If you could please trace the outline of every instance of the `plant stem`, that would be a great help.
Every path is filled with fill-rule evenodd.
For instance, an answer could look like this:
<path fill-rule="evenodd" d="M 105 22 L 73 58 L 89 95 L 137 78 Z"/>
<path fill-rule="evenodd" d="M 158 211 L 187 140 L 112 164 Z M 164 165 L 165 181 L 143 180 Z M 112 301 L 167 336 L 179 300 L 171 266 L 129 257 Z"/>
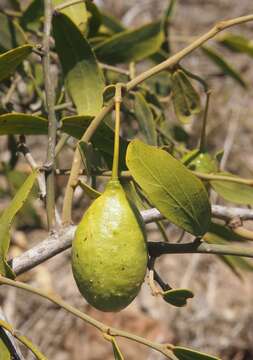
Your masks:
<path fill-rule="evenodd" d="M 161 63 L 157 65 L 137 76 L 126 84 L 126 92 L 131 90 L 144 81 L 156 74 L 173 66 L 204 43 L 215 36 L 223 30 L 236 25 L 251 21 L 253 21 L 253 14 L 244 16 L 224 21 L 218 23 L 208 32 L 177 53 Z M 74 188 L 76 186 L 81 164 L 81 157 L 78 148 L 77 148 L 74 154 L 71 171 L 66 189 L 63 207 L 63 213 L 62 215 L 63 223 L 67 225 L 71 223 L 71 213 Z M 113 109 L 114 102 L 112 99 L 100 112 L 93 120 L 85 132 L 81 140 L 88 143 L 101 122 L 108 113 Z"/>
<path fill-rule="evenodd" d="M 47 360 L 47 359 L 34 345 L 28 338 L 22 335 L 15 331 L 11 325 L 6 322 L 2 320 L 0 320 L 0 326 L 9 332 L 18 340 L 30 350 L 35 356 L 38 360 Z"/>
<path fill-rule="evenodd" d="M 203 118 L 201 133 L 199 149 L 200 149 L 200 152 L 205 152 L 206 148 L 206 132 L 207 118 L 209 107 L 211 91 L 209 89 L 206 93 L 206 101 L 204 113 Z"/>
<path fill-rule="evenodd" d="M 120 111 L 122 99 L 121 92 L 121 84 L 116 84 L 115 97 L 115 124 L 114 145 L 113 163 L 112 170 L 112 175 L 111 179 L 114 180 L 118 180 L 118 176 L 119 158 L 119 154 L 120 148 L 119 150 L 120 142 Z"/>
<path fill-rule="evenodd" d="M 54 106 L 55 97 L 54 88 L 52 82 L 52 76 L 50 68 L 50 35 L 51 31 L 52 9 L 52 0 L 44 0 L 44 25 L 43 48 L 44 53 L 43 58 L 43 73 L 45 81 L 45 96 L 48 115 L 48 138 L 47 157 L 45 167 L 47 169 L 46 180 L 46 188 L 47 192 L 46 197 L 46 205 L 48 225 L 49 230 L 52 230 L 55 226 L 55 172 L 55 156 L 56 136 L 57 124 L 55 115 Z"/>
<path fill-rule="evenodd" d="M 192 173 L 201 179 L 211 181 L 224 181 L 231 182 L 253 186 L 253 180 L 251 179 L 246 179 L 234 176 L 219 175 L 218 173 L 216 174 L 210 174 L 193 171 L 192 172 Z"/>
<path fill-rule="evenodd" d="M 0 276 L 0 285 L 7 285 L 11 286 L 28 291 L 32 293 L 40 296 L 50 301 L 74 315 L 89 324 L 93 326 L 102 332 L 109 335 L 114 336 L 122 337 L 140 343 L 149 347 L 163 354 L 168 357 L 172 360 L 178 360 L 173 354 L 171 350 L 175 347 L 170 344 L 160 344 L 124 331 L 122 330 L 110 327 L 99 321 L 80 311 L 74 307 L 70 305 L 57 296 L 48 294 L 42 290 L 34 288 L 27 284 Z"/>

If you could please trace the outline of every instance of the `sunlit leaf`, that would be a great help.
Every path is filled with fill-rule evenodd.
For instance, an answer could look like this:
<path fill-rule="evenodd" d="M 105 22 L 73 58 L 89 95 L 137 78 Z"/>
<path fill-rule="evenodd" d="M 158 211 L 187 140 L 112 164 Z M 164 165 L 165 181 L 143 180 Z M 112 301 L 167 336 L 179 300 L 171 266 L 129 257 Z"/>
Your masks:
<path fill-rule="evenodd" d="M 126 30 L 115 35 L 111 37 L 95 47 L 95 52 L 99 60 L 106 63 L 110 64 L 114 64 L 127 62 L 132 61 L 139 61 L 149 56 L 157 51 L 160 47 L 163 41 L 164 37 L 162 29 L 161 22 L 151 23 L 134 30 Z"/>
<path fill-rule="evenodd" d="M 4 342 L 5 336 L 5 335 L 0 332 L 0 353 L 3 360 L 12 360 L 12 356 L 7 344 L 5 340 Z M 7 338 L 7 335 L 6 336 Z"/>
<path fill-rule="evenodd" d="M 218 171 L 218 165 L 216 159 L 213 158 L 210 154 L 206 152 L 202 152 L 201 153 L 199 149 L 194 149 L 186 154 L 181 160 L 190 170 L 192 170 L 203 173 L 214 173 Z"/>
<path fill-rule="evenodd" d="M 32 45 L 27 44 L 8 51 L 0 55 L 0 81 L 9 77 L 16 70 L 17 66 L 21 64 L 24 59 L 26 59 L 29 54 L 31 54 L 33 47 Z"/>
<path fill-rule="evenodd" d="M 38 172 L 34 170 L 27 178 L 23 185 L 19 189 L 9 205 L 4 211 L 0 218 L 0 273 L 5 276 L 13 278 L 15 276 L 12 271 L 6 260 L 7 253 L 9 248 L 10 240 L 10 228 L 14 218 L 23 205 L 31 191 L 36 180 Z"/>
<path fill-rule="evenodd" d="M 226 200 L 237 204 L 248 205 L 253 205 L 253 187 L 245 184 L 228 181 L 215 180 L 211 180 L 210 183 L 212 187 L 220 196 Z M 236 177 L 235 175 L 228 173 L 220 172 L 216 175 L 220 175 L 232 177 Z"/>
<path fill-rule="evenodd" d="M 194 295 L 190 290 L 186 289 L 173 289 L 166 291 L 163 295 L 163 299 L 168 303 L 177 307 L 181 307 L 186 305 L 189 298 L 193 298 L 194 296 Z"/>
<path fill-rule="evenodd" d="M 120 21 L 111 15 L 108 14 L 104 12 L 100 15 L 102 15 L 102 23 L 110 32 L 114 33 L 118 33 L 123 31 L 126 30 L 124 26 L 120 23 Z"/>
<path fill-rule="evenodd" d="M 217 52 L 218 51 L 210 47 L 204 46 L 201 47 L 201 48 L 204 54 L 216 65 L 221 69 L 224 74 L 229 76 L 239 83 L 242 87 L 246 88 L 247 86 L 246 82 L 245 82 L 240 74 L 228 61 L 224 59 L 222 55 Z"/>
<path fill-rule="evenodd" d="M 0 135 L 20 134 L 29 135 L 34 135 L 47 134 L 48 130 L 48 124 L 47 120 L 41 117 L 33 115 L 20 113 L 9 113 L 7 114 L 0 115 Z"/>
<path fill-rule="evenodd" d="M 208 229 L 210 221 L 210 206 L 207 193 L 201 181 L 196 177 L 180 162 L 163 150 L 145 144 L 138 140 L 134 140 L 129 145 L 127 151 L 127 165 L 134 179 L 142 189 L 147 197 L 152 203 L 168 220 L 187 231 L 195 235 L 203 235 Z"/>
<path fill-rule="evenodd" d="M 72 22 L 77 26 L 80 31 L 84 34 L 87 28 L 88 17 L 88 13 L 86 8 L 85 1 L 81 2 L 83 3 L 79 3 L 68 6 L 59 11 L 63 14 L 64 14 L 69 17 Z M 66 0 L 53 0 L 52 2 L 55 7 L 62 4 L 66 3 Z"/>
<path fill-rule="evenodd" d="M 149 105 L 148 104 L 144 97 L 141 93 L 135 93 L 134 106 L 134 111 L 135 115 L 140 127 L 141 134 L 148 144 L 152 145 L 156 145 L 157 143 L 157 137 L 155 123 L 154 117 Z"/>
<path fill-rule="evenodd" d="M 220 360 L 219 358 L 203 353 L 190 349 L 182 347 L 176 346 L 175 348 L 174 346 L 173 352 L 177 357 L 180 360 Z"/>
<path fill-rule="evenodd" d="M 56 49 L 62 65 L 65 81 L 67 89 L 75 104 L 79 115 L 85 115 L 92 116 L 97 114 L 101 110 L 103 103 L 103 94 L 104 82 L 102 72 L 99 67 L 89 44 L 74 24 L 66 15 L 60 14 L 53 17 L 53 32 L 56 44 Z"/>

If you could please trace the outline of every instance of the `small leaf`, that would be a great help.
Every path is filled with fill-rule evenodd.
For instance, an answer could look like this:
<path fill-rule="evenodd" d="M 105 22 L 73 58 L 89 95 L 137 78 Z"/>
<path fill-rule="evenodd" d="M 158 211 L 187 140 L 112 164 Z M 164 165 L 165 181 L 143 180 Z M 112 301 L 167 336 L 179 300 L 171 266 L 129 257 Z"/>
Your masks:
<path fill-rule="evenodd" d="M 95 199 L 97 198 L 102 194 L 96 190 L 87 184 L 88 183 L 82 182 L 77 183 L 79 184 L 79 185 L 87 196 L 92 199 Z"/>
<path fill-rule="evenodd" d="M 9 248 L 10 240 L 10 235 L 9 231 L 14 218 L 17 213 L 22 207 L 28 196 L 35 182 L 37 177 L 38 171 L 33 171 L 27 178 L 14 197 L 9 205 L 4 211 L 0 218 L 0 273 L 5 276 L 13 278 L 15 276 L 11 269 L 6 260 L 6 256 Z"/>
<path fill-rule="evenodd" d="M 143 190 L 146 196 L 153 204 L 168 220 L 187 231 L 197 236 L 203 235 L 207 231 L 209 226 L 211 213 L 209 200 L 204 186 L 200 180 L 195 176 L 179 161 L 163 150 L 145 144 L 138 140 L 134 140 L 128 146 L 126 159 L 128 167 L 134 179 Z"/>
<path fill-rule="evenodd" d="M 144 97 L 141 93 L 135 93 L 134 105 L 134 109 L 135 115 L 139 124 L 141 132 L 142 135 L 148 144 L 153 145 L 157 145 L 157 137 L 155 123 L 153 114 L 147 102 Z"/>
<path fill-rule="evenodd" d="M 210 184 L 214 190 L 216 192 L 223 198 L 228 201 L 238 204 L 247 205 L 253 205 L 253 187 L 245 184 L 238 183 L 227 181 L 215 180 L 211 180 Z M 220 172 L 216 174 L 225 176 L 236 177 L 234 174 Z"/>
<path fill-rule="evenodd" d="M 86 7 L 88 11 L 90 14 L 88 22 L 89 26 L 88 37 L 95 36 L 97 33 L 101 25 L 102 21 L 102 16 L 97 6 L 91 0 L 87 0 L 89 1 L 86 1 Z"/>
<path fill-rule="evenodd" d="M 180 360 L 220 360 L 219 358 L 203 353 L 190 349 L 182 347 L 177 346 L 173 348 L 173 352 L 177 357 Z"/>
<path fill-rule="evenodd" d="M 24 59 L 26 59 L 29 54 L 31 54 L 33 47 L 32 45 L 27 44 L 8 51 L 0 55 L 0 81 L 9 77 L 16 70 L 17 66 L 21 64 Z"/>
<path fill-rule="evenodd" d="M 177 307 L 181 307 L 186 305 L 189 298 L 193 298 L 194 296 L 194 295 L 190 290 L 186 289 L 174 289 L 166 291 L 163 294 L 163 299 L 168 303 Z"/>
<path fill-rule="evenodd" d="M 242 87 L 246 88 L 247 86 L 246 82 L 243 79 L 237 70 L 234 69 L 233 66 L 224 59 L 221 54 L 220 55 L 217 51 L 210 47 L 204 46 L 201 47 L 201 48 L 204 54 L 211 60 L 221 69 L 224 74 L 229 76 L 239 83 Z"/>
<path fill-rule="evenodd" d="M 191 83 L 188 77 L 184 71 L 180 70 L 176 72 L 183 91 L 185 95 L 188 106 L 191 113 L 192 114 L 196 114 L 200 112 L 201 110 L 200 100 L 199 95 Z"/>
<path fill-rule="evenodd" d="M 85 2 L 84 0 L 82 3 L 79 3 L 68 6 L 59 11 L 63 14 L 64 14 L 69 17 L 72 22 L 76 25 L 83 35 L 87 29 L 88 15 L 86 7 Z M 52 1 L 54 6 L 60 5 L 66 3 L 66 0 L 54 0 Z"/>
<path fill-rule="evenodd" d="M 201 153 L 198 149 L 190 151 L 182 160 L 182 162 L 191 170 L 192 170 L 203 173 L 214 173 L 218 171 L 218 165 L 216 159 L 212 158 L 210 154 L 206 152 Z"/>
<path fill-rule="evenodd" d="M 115 35 L 111 37 L 95 47 L 95 52 L 99 60 L 106 63 L 111 64 L 123 63 L 132 61 L 136 62 L 148 57 L 157 51 L 158 51 L 163 41 L 164 37 L 162 30 L 161 22 L 154 22 L 156 23 L 151 23 L 134 30 L 126 30 Z"/>
<path fill-rule="evenodd" d="M 67 89 L 75 104 L 79 115 L 95 116 L 101 109 L 103 104 L 103 93 L 104 83 L 102 71 L 101 71 L 91 48 L 89 44 L 75 25 L 66 15 L 60 14 L 53 17 L 53 32 L 56 44 L 56 49 L 62 65 L 65 81 Z"/>
<path fill-rule="evenodd" d="M 27 114 L 19 113 L 10 113 L 6 114 L 0 115 L 0 135 L 22 134 L 27 135 L 33 135 L 48 134 L 48 124 L 47 120 L 41 117 Z"/>
<path fill-rule="evenodd" d="M 124 360 L 123 354 L 122 354 L 116 341 L 113 337 L 112 340 L 112 344 L 114 356 L 115 360 Z"/>
<path fill-rule="evenodd" d="M 253 57 L 253 42 L 245 37 L 241 35 L 232 34 L 228 33 L 224 34 L 218 38 L 219 43 L 224 46 L 233 51 L 247 54 Z"/>

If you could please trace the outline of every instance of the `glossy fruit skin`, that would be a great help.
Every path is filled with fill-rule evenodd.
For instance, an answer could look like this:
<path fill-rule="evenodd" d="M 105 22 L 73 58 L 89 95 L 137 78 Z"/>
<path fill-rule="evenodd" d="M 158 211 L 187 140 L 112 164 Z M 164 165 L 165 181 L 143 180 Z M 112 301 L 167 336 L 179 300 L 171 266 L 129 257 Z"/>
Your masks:
<path fill-rule="evenodd" d="M 138 293 L 143 282 L 146 272 L 148 257 L 146 239 L 141 217 L 129 202 L 119 181 L 112 180 L 109 181 L 103 194 L 97 199 L 92 204 L 86 212 L 77 228 L 72 247 L 72 267 L 74 278 L 81 293 L 89 304 L 102 311 L 118 311 L 124 308 L 131 303 Z"/>

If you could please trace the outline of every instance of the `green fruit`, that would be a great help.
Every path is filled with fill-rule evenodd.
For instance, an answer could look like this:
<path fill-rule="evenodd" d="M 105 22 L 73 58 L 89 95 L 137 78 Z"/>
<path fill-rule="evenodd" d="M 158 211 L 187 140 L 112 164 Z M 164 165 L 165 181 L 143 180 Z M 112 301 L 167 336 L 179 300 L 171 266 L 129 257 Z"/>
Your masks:
<path fill-rule="evenodd" d="M 103 311 L 118 311 L 124 308 L 131 303 L 138 293 L 145 277 L 148 257 L 146 239 L 142 224 L 141 218 L 137 211 L 129 202 L 123 189 L 118 180 L 110 180 L 108 183 L 104 192 L 99 198 L 95 200 L 86 212 L 77 228 L 72 247 L 72 270 L 78 287 L 81 293 L 88 302 L 96 308 Z"/>

